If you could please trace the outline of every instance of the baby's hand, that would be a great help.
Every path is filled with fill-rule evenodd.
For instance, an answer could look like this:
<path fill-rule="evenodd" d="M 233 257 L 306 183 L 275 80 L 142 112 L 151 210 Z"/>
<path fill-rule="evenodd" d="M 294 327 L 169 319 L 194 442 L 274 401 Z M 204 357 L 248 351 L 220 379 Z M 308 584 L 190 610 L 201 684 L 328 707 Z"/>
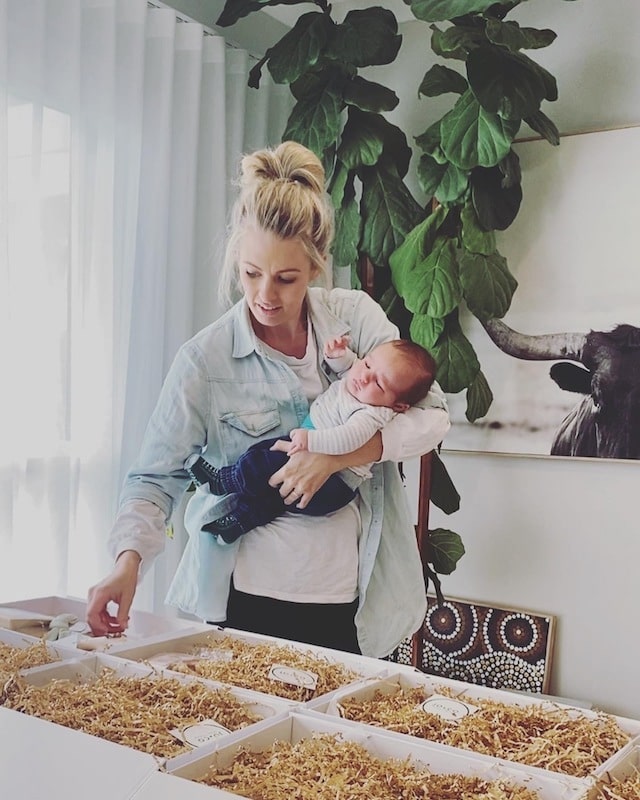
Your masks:
<path fill-rule="evenodd" d="M 324 354 L 325 358 L 338 358 L 343 356 L 348 346 L 348 337 L 344 336 L 339 337 L 335 337 L 327 341 L 324 346 Z"/>
<path fill-rule="evenodd" d="M 298 429 L 294 429 L 290 432 L 290 436 L 292 445 L 288 452 L 289 457 L 295 453 L 308 450 L 308 429 L 300 428 Z"/>

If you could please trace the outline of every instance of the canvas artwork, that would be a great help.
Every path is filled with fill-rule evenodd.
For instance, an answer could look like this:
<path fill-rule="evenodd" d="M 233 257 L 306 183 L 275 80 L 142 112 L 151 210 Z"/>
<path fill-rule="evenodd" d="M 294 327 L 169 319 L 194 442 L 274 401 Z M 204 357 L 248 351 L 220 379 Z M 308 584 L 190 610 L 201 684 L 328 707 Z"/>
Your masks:
<path fill-rule="evenodd" d="M 640 458 L 640 433 L 633 430 L 640 408 L 640 282 L 637 278 L 636 240 L 640 206 L 635 169 L 630 165 L 640 163 L 640 126 L 563 137 L 558 148 L 538 140 L 515 144 L 522 168 L 523 201 L 518 215 L 508 230 L 497 233 L 498 247 L 519 284 L 504 322 L 516 332 L 525 334 L 523 359 L 506 353 L 494 343 L 480 323 L 470 315 L 460 321 L 475 350 L 495 398 L 487 416 L 471 424 L 465 419 L 466 394 L 448 395 L 453 425 L 443 449 L 518 454 L 550 455 L 555 446 L 556 455 L 629 459 Z M 557 334 L 589 335 L 582 364 L 560 359 L 549 346 L 549 360 L 530 360 L 526 353 L 533 343 L 529 335 Z M 556 351 L 575 339 L 564 336 L 553 341 Z M 614 337 L 607 335 L 617 325 L 628 325 Z M 610 425 L 606 432 L 594 429 L 594 422 Z M 568 451 L 568 441 L 578 442 L 578 451 Z M 596 339 L 591 331 L 607 334 Z"/>
<path fill-rule="evenodd" d="M 458 599 L 447 599 L 440 607 L 435 597 L 429 596 L 427 613 L 420 633 L 421 645 L 419 656 L 421 664 L 413 664 L 429 674 L 500 689 L 512 689 L 535 693 L 547 693 L 549 685 L 555 628 L 555 617 L 518 609 L 493 607 Z M 400 645 L 392 659 L 398 663 L 412 664 L 412 640 L 408 639 Z"/>

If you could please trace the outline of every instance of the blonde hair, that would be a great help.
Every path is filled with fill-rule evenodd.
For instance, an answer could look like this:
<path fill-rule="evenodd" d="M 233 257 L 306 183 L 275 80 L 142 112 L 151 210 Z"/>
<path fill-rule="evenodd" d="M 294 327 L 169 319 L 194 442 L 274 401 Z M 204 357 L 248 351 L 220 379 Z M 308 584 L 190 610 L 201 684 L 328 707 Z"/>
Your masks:
<path fill-rule="evenodd" d="M 246 225 L 254 225 L 283 239 L 298 239 L 305 249 L 312 266 L 312 278 L 326 275 L 326 264 L 334 234 L 334 210 L 325 188 L 325 173 L 322 163 L 314 153 L 299 143 L 286 141 L 274 148 L 266 148 L 243 156 L 240 162 L 239 193 L 232 210 L 221 280 L 221 294 L 228 303 L 232 302 L 238 288 L 237 257 L 239 241 Z"/>

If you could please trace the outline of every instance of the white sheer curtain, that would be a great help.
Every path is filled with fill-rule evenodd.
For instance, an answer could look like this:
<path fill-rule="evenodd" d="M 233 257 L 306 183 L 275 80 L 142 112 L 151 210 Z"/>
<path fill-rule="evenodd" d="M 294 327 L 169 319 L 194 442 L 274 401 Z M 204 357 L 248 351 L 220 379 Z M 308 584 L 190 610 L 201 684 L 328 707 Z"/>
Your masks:
<path fill-rule="evenodd" d="M 281 87 L 263 84 L 258 92 L 245 86 L 252 59 L 192 21 L 179 20 L 171 8 L 149 8 L 145 0 L 0 0 L 0 351 L 3 382 L 0 403 L 0 601 L 50 594 L 86 595 L 86 589 L 111 567 L 104 544 L 115 513 L 123 472 L 135 455 L 166 370 L 181 342 L 219 314 L 216 284 L 230 186 L 240 151 L 279 140 L 290 102 Z M 156 608 L 182 544 L 176 540 L 138 596 L 138 606 Z"/>

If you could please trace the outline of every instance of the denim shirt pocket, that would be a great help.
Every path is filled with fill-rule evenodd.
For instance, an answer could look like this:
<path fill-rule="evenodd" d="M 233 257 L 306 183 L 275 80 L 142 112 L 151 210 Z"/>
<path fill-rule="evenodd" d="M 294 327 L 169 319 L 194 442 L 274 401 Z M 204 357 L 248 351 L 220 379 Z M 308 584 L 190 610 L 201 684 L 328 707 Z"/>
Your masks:
<path fill-rule="evenodd" d="M 262 409 L 258 411 L 230 412 L 222 415 L 220 421 L 249 436 L 256 438 L 262 437 L 267 433 L 277 428 L 280 424 L 280 414 L 278 409 L 275 405 L 273 408 Z"/>

